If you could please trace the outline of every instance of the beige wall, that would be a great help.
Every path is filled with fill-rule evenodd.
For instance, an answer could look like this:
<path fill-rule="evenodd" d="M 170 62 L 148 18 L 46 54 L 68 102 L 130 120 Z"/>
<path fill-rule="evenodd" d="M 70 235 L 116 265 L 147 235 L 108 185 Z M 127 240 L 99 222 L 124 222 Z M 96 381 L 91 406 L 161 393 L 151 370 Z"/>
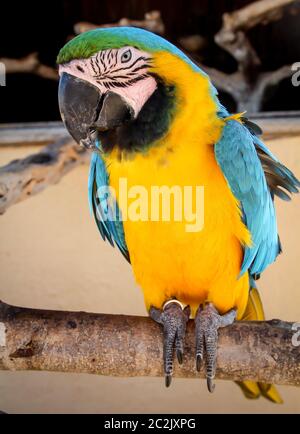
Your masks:
<path fill-rule="evenodd" d="M 102 242 L 88 210 L 86 188 L 88 170 L 86 166 L 77 169 L 63 179 L 61 183 L 30 199 L 11 208 L 1 219 L 0 230 L 0 299 L 12 304 L 38 308 L 93 311 L 108 313 L 145 314 L 142 294 L 135 284 L 129 267 L 118 252 Z M 166 390 L 161 379 L 119 379 L 82 375 L 27 372 L 9 373 L 0 371 L 0 409 L 9 413 L 20 412 L 101 412 L 166 412 L 170 413 L 233 412 L 300 412 L 300 390 L 295 388 L 279 387 L 285 401 L 284 406 L 276 406 L 264 400 L 251 402 L 244 399 L 237 387 L 229 382 L 218 382 L 216 392 L 210 396 L 203 380 L 175 380 L 170 389 Z M 275 264 L 268 269 L 259 283 L 268 317 L 300 322 L 300 286 L 299 267 L 300 245 L 300 199 L 296 196 L 292 203 L 278 202 L 278 218 L 284 253 Z M 269 145 L 272 151 L 300 176 L 300 137 L 273 141 Z M 0 165 L 37 149 L 0 149 Z"/>

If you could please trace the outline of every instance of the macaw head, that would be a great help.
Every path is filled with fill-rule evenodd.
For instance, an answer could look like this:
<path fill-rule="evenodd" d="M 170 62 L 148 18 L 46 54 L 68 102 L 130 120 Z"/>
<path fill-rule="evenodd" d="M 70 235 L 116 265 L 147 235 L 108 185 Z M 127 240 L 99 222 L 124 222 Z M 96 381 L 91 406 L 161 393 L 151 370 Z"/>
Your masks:
<path fill-rule="evenodd" d="M 105 152 L 116 146 L 130 150 L 155 142 L 166 132 L 174 114 L 180 105 L 185 103 L 185 89 L 192 89 L 196 73 L 203 81 L 203 100 L 209 93 L 215 97 L 215 93 L 206 75 L 181 51 L 163 38 L 142 29 L 122 27 L 97 29 L 81 34 L 66 44 L 61 50 L 58 57 L 60 79 L 59 90 L 59 105 L 62 118 L 68 130 L 74 139 L 86 147 L 94 149 L 98 138 Z"/>

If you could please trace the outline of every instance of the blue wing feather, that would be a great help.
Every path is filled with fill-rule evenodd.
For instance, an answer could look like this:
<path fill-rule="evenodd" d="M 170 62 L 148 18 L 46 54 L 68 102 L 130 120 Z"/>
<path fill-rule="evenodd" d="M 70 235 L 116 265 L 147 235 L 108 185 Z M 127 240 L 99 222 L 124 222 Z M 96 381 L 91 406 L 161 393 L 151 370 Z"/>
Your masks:
<path fill-rule="evenodd" d="M 90 210 L 94 217 L 103 240 L 108 240 L 113 247 L 115 243 L 129 263 L 130 261 L 129 254 L 125 239 L 123 224 L 120 211 L 114 197 L 110 194 L 109 185 L 109 179 L 105 164 L 101 156 L 98 152 L 94 152 L 91 159 L 88 186 L 88 193 Z"/>
<path fill-rule="evenodd" d="M 243 125 L 239 122 L 234 120 L 228 120 L 224 128 L 221 139 L 215 146 L 215 155 L 218 163 L 226 178 L 230 188 L 234 195 L 239 201 L 242 209 L 245 223 L 251 234 L 253 243 L 251 247 L 245 247 L 244 260 L 240 270 L 243 275 L 248 269 L 252 275 L 261 273 L 271 263 L 275 260 L 280 251 L 280 244 L 278 236 L 276 217 L 273 200 L 260 159 L 257 152 L 256 146 L 260 147 L 260 149 L 276 162 L 275 158 L 260 140 L 258 137 L 253 134 Z M 289 176 L 288 171 L 284 175 Z"/>

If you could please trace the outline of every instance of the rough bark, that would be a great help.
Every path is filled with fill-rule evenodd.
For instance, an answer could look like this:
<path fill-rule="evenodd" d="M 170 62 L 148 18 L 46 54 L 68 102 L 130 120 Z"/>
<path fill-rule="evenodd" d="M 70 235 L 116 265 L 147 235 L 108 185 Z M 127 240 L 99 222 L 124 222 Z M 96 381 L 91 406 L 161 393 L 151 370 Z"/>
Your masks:
<path fill-rule="evenodd" d="M 8 207 L 42 191 L 48 186 L 56 183 L 67 173 L 75 167 L 86 162 L 89 157 L 85 151 L 76 144 L 70 137 L 61 139 L 61 140 L 42 149 L 39 153 L 33 154 L 21 160 L 15 160 L 5 166 L 0 168 L 0 214 L 4 213 Z"/>
<path fill-rule="evenodd" d="M 29 370 L 86 373 L 118 377 L 163 376 L 162 363 L 162 332 L 161 327 L 148 318 L 127 316 L 34 310 L 10 306 L 0 302 L 0 370 Z M 286 385 L 300 386 L 300 346 L 294 346 L 295 331 L 292 324 L 276 320 L 268 322 L 240 322 L 221 330 L 219 334 L 217 378 L 238 381 L 249 379 L 256 381 Z M 187 328 L 184 363 L 181 367 L 175 362 L 175 377 L 189 378 L 204 377 L 204 370 L 199 375 L 195 370 L 194 322 L 190 321 Z"/>

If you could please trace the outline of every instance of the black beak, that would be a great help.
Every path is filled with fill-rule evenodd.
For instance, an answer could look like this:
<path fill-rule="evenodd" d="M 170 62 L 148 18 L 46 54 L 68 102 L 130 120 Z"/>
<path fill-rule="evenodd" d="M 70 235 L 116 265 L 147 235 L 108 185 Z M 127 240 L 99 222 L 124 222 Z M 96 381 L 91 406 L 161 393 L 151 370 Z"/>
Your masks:
<path fill-rule="evenodd" d="M 105 94 L 101 94 L 99 89 L 88 82 L 67 73 L 63 73 L 60 79 L 58 95 L 60 112 L 63 121 L 67 129 L 75 141 L 83 145 L 88 148 L 95 148 L 95 143 L 98 136 L 97 132 L 112 130 L 125 123 L 133 119 L 133 111 L 123 99 L 117 94 L 109 91 Z"/>

